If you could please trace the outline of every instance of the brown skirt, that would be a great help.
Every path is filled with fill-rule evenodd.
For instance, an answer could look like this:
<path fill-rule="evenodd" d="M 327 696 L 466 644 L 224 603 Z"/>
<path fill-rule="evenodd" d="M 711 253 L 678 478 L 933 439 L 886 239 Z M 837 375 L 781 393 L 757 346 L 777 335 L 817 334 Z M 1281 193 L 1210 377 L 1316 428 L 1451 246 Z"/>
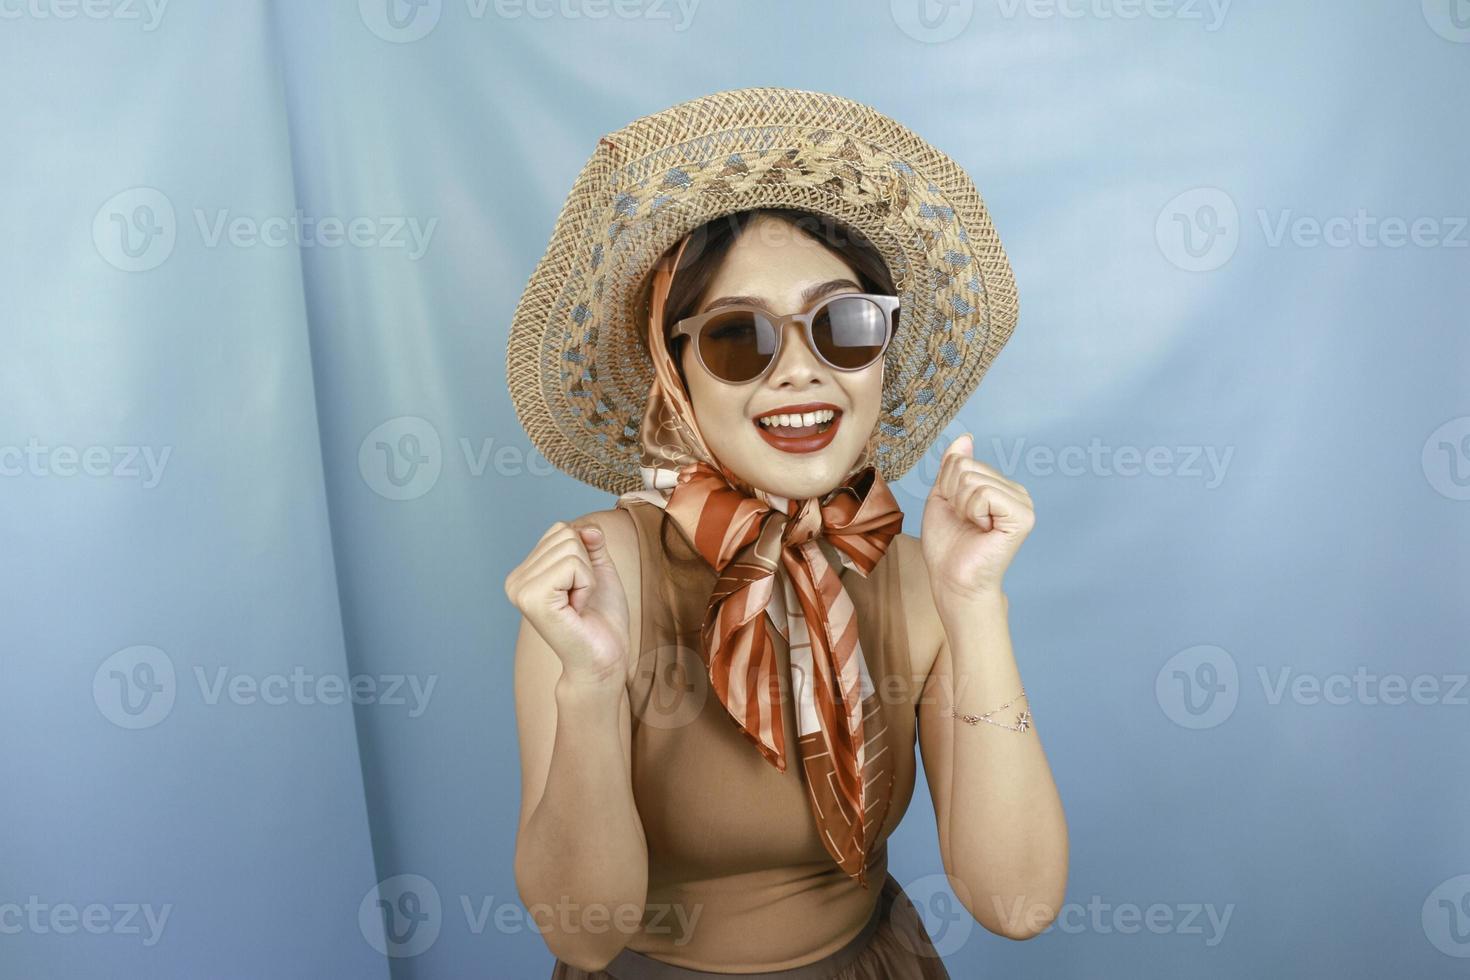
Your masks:
<path fill-rule="evenodd" d="M 603 970 L 588 972 L 556 960 L 550 980 L 715 980 L 736 975 L 754 980 L 949 980 L 949 975 L 922 922 L 900 884 L 890 873 L 886 877 L 872 916 L 857 935 L 842 948 L 813 963 L 775 972 L 739 973 L 699 971 L 669 964 L 625 947 Z"/>

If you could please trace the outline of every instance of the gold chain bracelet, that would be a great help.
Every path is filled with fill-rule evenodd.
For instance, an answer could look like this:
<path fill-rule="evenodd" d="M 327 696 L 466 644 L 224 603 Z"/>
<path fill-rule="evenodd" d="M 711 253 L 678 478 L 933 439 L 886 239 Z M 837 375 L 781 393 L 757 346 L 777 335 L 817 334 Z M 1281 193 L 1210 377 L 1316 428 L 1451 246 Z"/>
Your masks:
<path fill-rule="evenodd" d="M 977 725 L 982 721 L 1014 732 L 1023 733 L 1031 727 L 1031 714 L 1028 708 L 1022 710 L 1017 717 L 1014 725 L 994 720 L 991 716 L 1011 706 L 1017 701 L 1028 698 L 1023 688 L 1019 695 L 996 708 L 981 715 L 960 714 L 956 705 L 951 707 L 951 715 L 971 725 Z"/>

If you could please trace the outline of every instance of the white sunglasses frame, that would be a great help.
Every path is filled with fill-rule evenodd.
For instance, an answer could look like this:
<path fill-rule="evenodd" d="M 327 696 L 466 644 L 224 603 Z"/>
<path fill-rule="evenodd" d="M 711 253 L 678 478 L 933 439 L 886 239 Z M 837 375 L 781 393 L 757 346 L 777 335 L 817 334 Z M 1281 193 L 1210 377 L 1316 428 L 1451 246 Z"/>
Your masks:
<path fill-rule="evenodd" d="M 777 316 L 762 307 L 744 304 L 721 306 L 715 309 L 679 320 L 670 331 L 669 341 L 687 336 L 694 347 L 695 359 L 707 375 L 724 385 L 741 386 L 759 381 L 769 373 L 780 358 L 788 321 L 802 324 L 808 349 L 828 368 L 848 373 L 867 369 L 883 358 L 897 330 L 896 316 L 900 308 L 899 296 L 879 294 L 845 292 L 830 295 L 820 300 L 806 312 Z M 751 312 L 768 320 L 776 331 L 776 347 L 764 369 L 757 375 L 745 381 L 730 381 L 714 373 L 706 363 L 699 349 L 699 332 L 708 321 L 732 311 Z M 813 320 L 829 305 L 839 300 L 854 298 L 870 301 L 883 310 L 888 328 L 882 347 L 872 361 L 858 367 L 846 368 L 831 363 L 816 346 L 812 332 Z"/>

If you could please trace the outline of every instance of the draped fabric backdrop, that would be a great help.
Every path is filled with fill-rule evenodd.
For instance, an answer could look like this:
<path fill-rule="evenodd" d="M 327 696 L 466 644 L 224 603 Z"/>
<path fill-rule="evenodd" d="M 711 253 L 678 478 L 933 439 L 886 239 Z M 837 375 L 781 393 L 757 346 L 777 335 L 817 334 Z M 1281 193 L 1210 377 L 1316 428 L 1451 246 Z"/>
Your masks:
<path fill-rule="evenodd" d="M 1470 240 L 1469 5 L 1465 0 L 1251 3 L 1222 0 L 805 0 L 338 0 L 193 4 L 163 0 L 0 0 L 1 212 L 9 229 L 0 274 L 0 977 L 540 977 L 552 961 L 512 882 L 519 771 L 511 694 L 515 613 L 501 583 L 550 523 L 611 505 L 611 498 L 550 470 L 514 422 L 502 373 L 507 322 L 571 183 L 601 135 L 640 115 L 707 92 L 764 84 L 832 91 L 877 106 L 932 140 L 974 174 L 1015 266 L 1023 308 L 1017 334 L 938 447 L 896 490 L 915 535 L 939 448 L 973 430 L 979 455 L 1033 491 L 1040 520 L 1008 578 L 1016 650 L 1071 822 L 1069 902 L 1050 931 L 1024 945 L 995 938 L 968 919 L 945 885 L 923 779 L 890 855 L 956 977 L 1454 977 L 1470 969 L 1470 655 Z"/>

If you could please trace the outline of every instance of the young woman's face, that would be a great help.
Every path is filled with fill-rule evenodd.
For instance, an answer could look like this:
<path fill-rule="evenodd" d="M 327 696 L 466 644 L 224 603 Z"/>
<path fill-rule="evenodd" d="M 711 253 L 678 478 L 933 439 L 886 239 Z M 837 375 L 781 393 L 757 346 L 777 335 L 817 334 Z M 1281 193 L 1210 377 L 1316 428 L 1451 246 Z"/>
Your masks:
<path fill-rule="evenodd" d="M 830 369 L 808 345 L 800 324 L 785 323 L 779 357 L 763 377 L 739 386 L 716 379 L 699 364 L 692 340 L 682 342 L 681 361 L 697 423 L 712 454 L 752 486 L 790 498 L 819 497 L 838 486 L 857 461 L 875 427 L 881 404 L 884 359 L 856 372 Z M 825 245 L 783 219 L 762 216 L 752 221 L 735 241 L 703 294 L 697 312 L 704 312 L 739 298 L 742 304 L 755 303 L 777 316 L 806 311 L 827 296 L 862 291 L 856 271 Z M 802 447 L 797 440 L 778 435 L 791 429 L 767 430 L 757 419 L 772 413 L 812 412 L 817 405 L 835 412 L 830 440 L 818 448 Z"/>

